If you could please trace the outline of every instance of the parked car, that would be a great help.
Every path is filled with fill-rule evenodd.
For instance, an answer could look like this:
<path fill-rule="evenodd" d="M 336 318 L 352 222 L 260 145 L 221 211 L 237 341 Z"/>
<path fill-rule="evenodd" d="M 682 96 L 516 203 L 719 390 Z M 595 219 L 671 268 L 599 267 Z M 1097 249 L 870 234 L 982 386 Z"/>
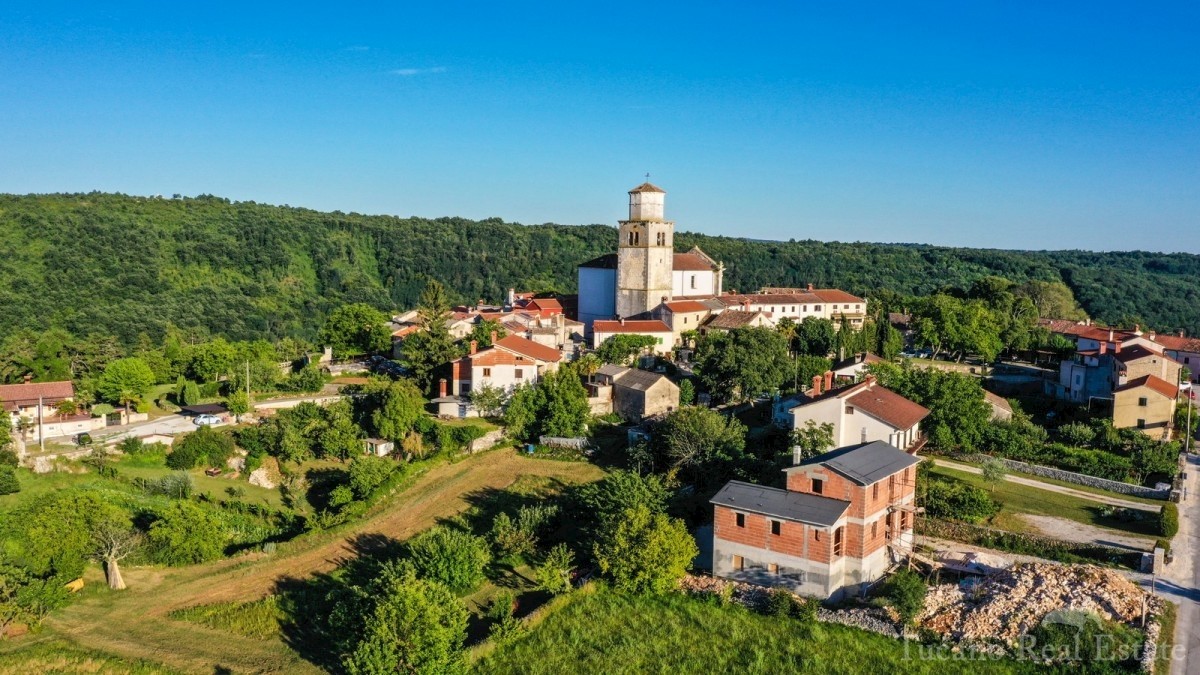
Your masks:
<path fill-rule="evenodd" d="M 194 424 L 198 426 L 211 426 L 220 424 L 221 420 L 218 416 L 210 414 L 201 414 L 194 419 Z"/>

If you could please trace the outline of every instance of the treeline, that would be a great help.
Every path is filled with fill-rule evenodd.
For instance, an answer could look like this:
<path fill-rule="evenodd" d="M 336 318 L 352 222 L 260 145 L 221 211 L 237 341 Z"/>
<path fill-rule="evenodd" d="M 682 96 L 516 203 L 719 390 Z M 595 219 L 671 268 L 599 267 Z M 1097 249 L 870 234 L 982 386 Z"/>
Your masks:
<path fill-rule="evenodd" d="M 500 300 L 507 287 L 573 292 L 577 264 L 614 248 L 615 231 L 609 226 L 519 225 L 498 220 L 431 219 L 320 212 L 209 197 L 170 199 L 95 194 L 0 196 L 0 305 L 5 311 L 0 337 L 22 328 L 62 327 L 78 335 L 114 335 L 129 346 L 142 331 L 157 337 L 170 322 L 187 331 L 206 331 L 237 340 L 288 337 L 314 338 L 322 316 L 339 305 L 362 302 L 384 310 L 414 306 L 428 278 L 440 278 L 455 301 Z M 680 232 L 679 248 L 698 245 L 727 265 L 726 289 L 750 290 L 766 285 L 818 284 L 873 296 L 882 290 L 922 296 L 944 289 L 965 289 L 982 277 L 996 274 L 1018 283 L 1034 280 L 1065 283 L 1088 315 L 1107 323 L 1138 323 L 1161 330 L 1200 332 L 1200 256 L 1188 254 L 997 251 L 926 246 L 800 241 L 768 243 Z"/>

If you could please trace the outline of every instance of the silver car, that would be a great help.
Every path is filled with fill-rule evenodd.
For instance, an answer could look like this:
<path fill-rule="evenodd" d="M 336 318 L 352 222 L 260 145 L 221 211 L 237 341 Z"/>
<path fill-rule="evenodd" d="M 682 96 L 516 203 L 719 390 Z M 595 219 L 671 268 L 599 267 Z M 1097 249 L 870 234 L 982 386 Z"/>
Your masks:
<path fill-rule="evenodd" d="M 194 419 L 194 424 L 198 426 L 212 426 L 220 424 L 222 420 L 218 416 L 210 414 L 201 414 Z"/>

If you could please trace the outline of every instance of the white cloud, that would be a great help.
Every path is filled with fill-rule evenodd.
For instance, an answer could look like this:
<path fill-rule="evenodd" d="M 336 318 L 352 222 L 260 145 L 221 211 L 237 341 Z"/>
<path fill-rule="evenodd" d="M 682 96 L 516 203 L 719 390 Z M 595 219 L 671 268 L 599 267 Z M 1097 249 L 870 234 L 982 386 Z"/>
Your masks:
<path fill-rule="evenodd" d="M 390 71 L 391 74 L 405 77 L 428 74 L 442 73 L 446 71 L 446 67 L 434 67 L 425 69 L 417 68 L 403 68 Z"/>

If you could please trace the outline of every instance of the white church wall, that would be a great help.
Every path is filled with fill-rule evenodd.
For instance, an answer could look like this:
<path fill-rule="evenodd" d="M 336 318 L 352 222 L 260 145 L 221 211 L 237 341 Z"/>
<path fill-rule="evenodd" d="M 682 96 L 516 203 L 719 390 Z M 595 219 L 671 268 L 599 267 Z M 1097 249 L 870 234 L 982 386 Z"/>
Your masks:
<path fill-rule="evenodd" d="M 716 273 L 711 271 L 675 270 L 672 275 L 672 297 L 677 298 L 689 296 L 708 296 L 715 295 L 717 291 L 716 282 Z"/>
<path fill-rule="evenodd" d="M 597 319 L 612 319 L 616 313 L 615 301 L 616 297 L 616 270 L 612 269 L 581 267 L 578 271 L 578 320 L 586 325 L 589 330 L 593 321 Z"/>

